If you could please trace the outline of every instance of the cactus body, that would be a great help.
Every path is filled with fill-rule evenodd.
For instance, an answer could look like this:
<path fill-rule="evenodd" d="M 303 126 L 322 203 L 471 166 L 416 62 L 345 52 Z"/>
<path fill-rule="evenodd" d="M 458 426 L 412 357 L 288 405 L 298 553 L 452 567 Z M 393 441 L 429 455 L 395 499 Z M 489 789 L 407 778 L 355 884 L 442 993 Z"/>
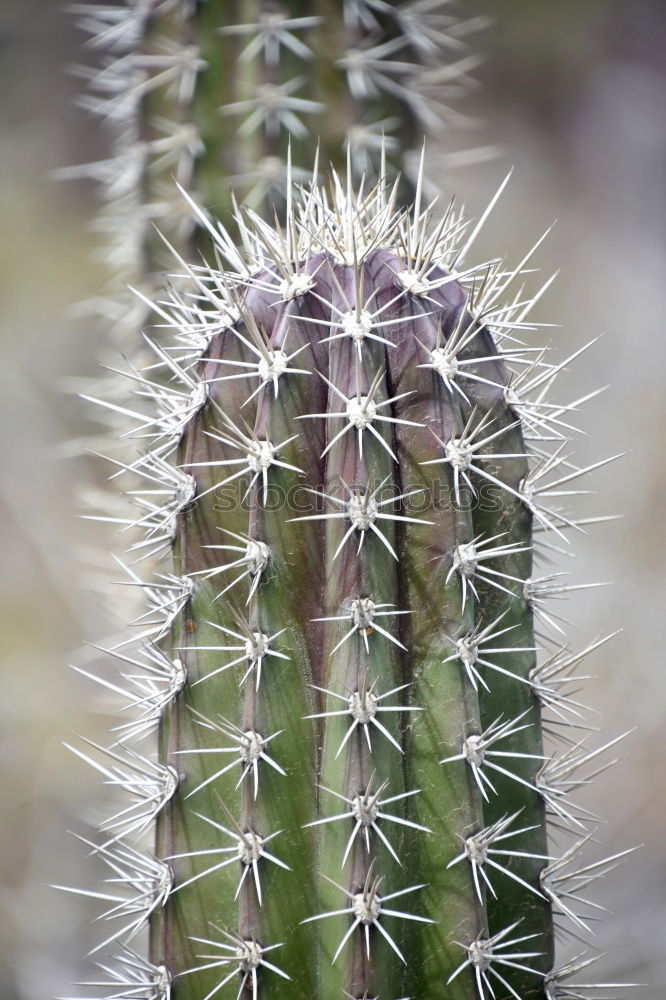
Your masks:
<path fill-rule="evenodd" d="M 450 213 L 437 225 L 420 201 L 404 214 L 384 179 L 368 194 L 354 192 L 350 171 L 345 184 L 334 174 L 331 195 L 316 186 L 289 194 L 286 228 L 271 228 L 249 209 L 236 217 L 247 253 L 233 251 L 228 235 L 202 216 L 230 270 L 188 269 L 192 289 L 154 307 L 178 332 L 173 348 L 149 342 L 156 356 L 138 382 L 158 404 L 157 416 L 137 428 L 153 445 L 125 469 L 137 480 L 131 490 L 150 549 L 173 548 L 174 570 L 143 586 L 151 601 L 137 657 L 109 652 L 143 668 L 127 696 L 137 716 L 94 764 L 133 794 L 133 802 L 105 824 L 101 855 L 112 865 L 149 872 L 148 905 L 115 935 L 128 941 L 149 921 L 151 969 L 163 985 L 145 996 L 183 1000 L 230 996 L 290 1000 L 333 997 L 474 1000 L 565 996 L 553 971 L 553 910 L 586 927 L 567 900 L 565 868 L 586 838 L 556 862 L 545 830 L 548 811 L 576 836 L 582 816 L 568 800 L 577 773 L 600 753 L 569 742 L 559 756 L 544 752 L 542 708 L 550 725 L 578 710 L 562 686 L 578 658 L 563 651 L 537 662 L 533 617 L 538 586 L 532 579 L 533 526 L 562 538 L 575 523 L 556 504 L 583 472 L 561 462 L 560 417 L 528 398 L 532 382 L 552 381 L 559 369 L 513 345 L 528 312 L 524 301 L 501 298 L 523 269 L 484 268 L 484 281 L 463 262 L 475 233 L 461 241 L 462 221 Z M 155 853 L 140 860 L 134 845 L 157 820 Z M 135 745 L 156 730 L 159 752 L 154 760 Z M 106 913 L 113 920 L 131 911 L 127 903 Z M 542 450 L 553 436 L 558 441 L 551 459 Z"/>

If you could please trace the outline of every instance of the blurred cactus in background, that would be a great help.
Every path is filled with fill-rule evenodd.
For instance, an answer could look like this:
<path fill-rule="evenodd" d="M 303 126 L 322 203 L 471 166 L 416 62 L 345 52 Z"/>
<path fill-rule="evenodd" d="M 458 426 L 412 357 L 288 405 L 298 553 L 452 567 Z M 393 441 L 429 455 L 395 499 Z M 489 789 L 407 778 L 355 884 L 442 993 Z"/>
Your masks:
<path fill-rule="evenodd" d="M 79 70 L 89 84 L 83 107 L 109 125 L 113 140 L 109 159 L 67 172 L 97 179 L 104 204 L 97 223 L 110 276 L 110 296 L 99 303 L 105 318 L 132 336 L 146 315 L 141 301 L 124 290 L 129 281 L 151 296 L 162 284 L 162 274 L 170 259 L 154 227 L 178 250 L 190 254 L 197 242 L 196 221 L 177 191 L 174 179 L 219 216 L 229 213 L 234 196 L 269 214 L 284 209 L 288 149 L 292 150 L 292 177 L 303 180 L 310 175 L 317 146 L 323 166 L 343 164 L 348 144 L 354 149 L 353 165 L 357 175 L 379 165 L 382 148 L 388 152 L 389 168 L 415 180 L 424 135 L 469 123 L 453 104 L 471 87 L 470 73 L 479 61 L 465 43 L 466 36 L 484 26 L 483 18 L 462 20 L 450 12 L 451 0 L 423 0 L 395 6 L 380 0 L 315 0 L 311 3 L 273 0 L 227 0 L 223 3 L 192 0 L 133 0 L 115 5 L 76 5 L 73 9 L 94 53 L 101 53 L 94 67 Z M 459 164 L 489 153 L 484 148 L 451 158 Z"/>
<path fill-rule="evenodd" d="M 108 62 L 91 76 L 93 109 L 113 122 L 118 145 L 111 160 L 93 167 L 107 199 L 100 219 L 112 278 L 132 281 L 133 309 L 112 292 L 103 309 L 126 335 L 153 313 L 157 333 L 140 339 L 101 403 L 120 444 L 109 458 L 131 504 L 113 518 L 128 540 L 120 565 L 144 602 L 129 633 L 111 641 L 104 652 L 121 665 L 117 682 L 90 674 L 124 703 L 110 745 L 72 749 L 128 795 L 88 845 L 111 871 L 98 896 L 110 926 L 92 995 L 130 1000 L 250 999 L 576 1000 L 613 985 L 585 984 L 588 956 L 557 967 L 554 934 L 587 935 L 596 912 L 587 888 L 619 859 L 584 857 L 598 822 L 570 797 L 594 775 L 607 744 L 589 742 L 576 667 L 603 639 L 578 652 L 567 646 L 564 621 L 546 602 L 577 589 L 547 570 L 548 553 L 568 549 L 586 523 L 567 508 L 583 477 L 608 460 L 579 468 L 569 445 L 581 399 L 559 404 L 546 396 L 573 357 L 554 363 L 524 339 L 537 325 L 530 313 L 552 281 L 525 292 L 538 242 L 515 267 L 498 260 L 470 263 L 472 247 L 504 184 L 476 224 L 430 198 L 424 139 L 453 115 L 442 103 L 462 87 L 475 61 L 460 41 L 478 23 L 456 21 L 438 0 L 393 5 L 377 0 L 301 4 L 156 2 L 77 10 Z M 172 257 L 168 289 L 160 292 L 163 243 Z M 319 183 L 319 164 L 334 164 L 327 185 Z"/>

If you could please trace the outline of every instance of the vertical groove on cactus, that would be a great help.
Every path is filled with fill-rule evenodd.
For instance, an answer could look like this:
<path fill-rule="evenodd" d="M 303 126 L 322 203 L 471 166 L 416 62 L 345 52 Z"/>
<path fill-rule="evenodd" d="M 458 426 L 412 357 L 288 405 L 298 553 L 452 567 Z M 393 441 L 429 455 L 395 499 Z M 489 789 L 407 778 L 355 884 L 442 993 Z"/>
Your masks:
<path fill-rule="evenodd" d="M 147 547 L 173 548 L 174 567 L 146 582 L 130 571 L 149 599 L 134 655 L 123 642 L 107 651 L 131 667 L 124 695 L 136 717 L 119 728 L 115 746 L 78 753 L 133 796 L 129 805 L 103 824 L 96 851 L 135 894 L 115 897 L 105 916 L 119 928 L 103 945 L 120 944 L 113 973 L 131 995 L 194 1000 L 215 996 L 283 1000 L 342 997 L 471 1000 L 578 997 L 582 988 L 565 985 L 588 960 L 553 971 L 553 920 L 566 919 L 575 935 L 589 928 L 589 903 L 579 893 L 617 858 L 582 864 L 577 857 L 592 836 L 570 795 L 601 752 L 564 729 L 560 751 L 544 751 L 543 733 L 578 715 L 573 671 L 582 657 L 556 645 L 559 623 L 541 614 L 539 642 L 534 636 L 535 600 L 552 586 L 533 577 L 533 523 L 561 547 L 577 524 L 560 504 L 583 473 L 564 454 L 567 407 L 546 403 L 539 379 L 550 385 L 562 368 L 518 342 L 533 300 L 507 297 L 529 264 L 471 267 L 464 262 L 476 232 L 450 210 L 438 225 L 421 193 L 407 214 L 385 178 L 365 193 L 354 190 L 351 167 L 345 178 L 332 173 L 330 193 L 316 184 L 290 188 L 285 228 L 270 226 L 248 207 L 235 215 L 245 255 L 233 249 L 230 235 L 201 216 L 229 270 L 203 265 L 189 271 L 191 287 L 153 304 L 158 320 L 174 329 L 174 344 L 146 342 L 155 359 L 129 378 L 158 404 L 155 419 L 137 417 L 136 436 L 152 445 L 124 467 Z M 133 957 L 132 939 L 149 923 L 150 961 Z M 157 757 L 135 746 L 157 731 Z M 156 847 L 142 854 L 155 819 Z M 547 813 L 557 837 L 547 836 Z"/>

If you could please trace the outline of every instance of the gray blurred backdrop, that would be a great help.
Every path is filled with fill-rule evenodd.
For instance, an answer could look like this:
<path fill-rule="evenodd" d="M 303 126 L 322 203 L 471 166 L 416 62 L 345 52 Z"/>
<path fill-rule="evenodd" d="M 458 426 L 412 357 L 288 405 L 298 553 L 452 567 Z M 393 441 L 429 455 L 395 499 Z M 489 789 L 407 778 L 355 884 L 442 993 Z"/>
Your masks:
<path fill-rule="evenodd" d="M 516 175 L 478 248 L 479 256 L 505 253 L 512 261 L 556 217 L 559 221 L 538 259 L 546 273 L 561 266 L 561 276 L 542 304 L 540 317 L 562 325 L 546 332 L 559 359 L 600 332 L 604 338 L 562 379 L 562 395 L 571 399 L 607 382 L 613 387 L 587 408 L 576 452 L 581 464 L 623 450 L 628 455 L 596 476 L 596 510 L 625 516 L 580 538 L 573 579 L 615 581 L 612 587 L 582 592 L 567 607 L 581 644 L 622 625 L 624 632 L 588 664 L 595 677 L 587 694 L 608 737 L 636 727 L 619 752 L 621 762 L 584 795 L 585 804 L 610 820 L 600 835 L 609 852 L 644 844 L 600 889 L 598 898 L 613 911 L 598 929 L 598 947 L 608 953 L 599 975 L 647 983 L 632 993 L 639 1000 L 658 1000 L 666 993 L 665 757 L 663 735 L 666 718 L 664 557 L 666 479 L 664 286 L 665 282 L 664 143 L 666 4 L 661 0 L 466 0 L 470 13 L 491 13 L 497 21 L 476 43 L 488 56 L 478 75 L 481 86 L 466 107 L 482 122 L 461 140 L 471 145 L 499 144 L 501 158 L 458 171 L 453 185 L 476 213 L 512 164 Z M 105 156 L 105 136 L 73 104 L 79 83 L 64 68 L 81 59 L 80 38 L 57 0 L 0 0 L 0 331 L 3 356 L 0 371 L 0 548 L 6 561 L 0 580 L 0 628 L 4 658 L 0 691 L 0 1000 L 33 1000 L 66 994 L 87 967 L 81 956 L 93 941 L 86 902 L 51 890 L 46 883 L 88 884 L 93 874 L 69 829 L 83 833 L 101 793 L 93 776 L 60 745 L 76 731 L 100 739 L 107 721 L 96 709 L 95 692 L 66 666 L 79 646 L 109 632 L 111 625 L 76 560 L 91 565 L 90 548 L 107 546 L 107 533 L 77 518 L 76 484 L 101 482 L 102 469 L 92 462 L 67 457 L 67 441 L 86 432 L 86 407 L 74 396 L 67 378 L 94 373 L 106 333 L 76 313 L 75 304 L 100 289 L 100 270 L 91 260 L 94 193 L 89 185 L 51 183 L 53 169 Z"/>

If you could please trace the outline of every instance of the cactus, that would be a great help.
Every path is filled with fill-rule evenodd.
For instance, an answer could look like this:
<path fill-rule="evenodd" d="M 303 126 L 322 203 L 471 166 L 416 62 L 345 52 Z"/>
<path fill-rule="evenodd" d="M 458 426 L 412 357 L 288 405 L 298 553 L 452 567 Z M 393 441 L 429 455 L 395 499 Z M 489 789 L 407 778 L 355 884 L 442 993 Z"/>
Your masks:
<path fill-rule="evenodd" d="M 110 745 L 71 748 L 127 795 L 87 844 L 111 873 L 98 897 L 111 931 L 92 952 L 112 951 L 88 987 L 109 1000 L 315 1000 L 579 1000 L 598 987 L 576 981 L 592 961 L 583 955 L 557 966 L 553 935 L 588 933 L 595 909 L 586 888 L 620 859 L 582 860 L 596 823 L 570 796 L 595 773 L 599 756 L 616 743 L 588 743 L 575 668 L 606 639 L 574 653 L 546 600 L 578 589 L 533 567 L 536 544 L 561 551 L 586 523 L 565 507 L 582 477 L 611 459 L 580 469 L 570 458 L 571 414 L 586 400 L 554 404 L 545 395 L 575 355 L 555 364 L 522 340 L 536 325 L 529 314 L 551 282 L 527 296 L 522 287 L 540 240 L 517 265 L 468 263 L 475 239 L 504 186 L 474 226 L 451 206 L 440 218 L 426 195 L 426 151 L 421 156 L 411 207 L 403 207 L 404 188 L 389 169 L 390 138 L 379 149 L 379 180 L 366 180 L 367 149 L 346 143 L 346 170 L 306 183 L 300 166 L 313 143 L 289 116 L 294 150 L 266 124 L 271 156 L 285 155 L 283 216 L 269 223 L 252 204 L 236 207 L 228 230 L 186 191 L 168 242 L 180 271 L 167 292 L 151 296 L 142 280 L 127 327 L 151 309 L 161 334 L 143 338 L 143 356 L 126 367 L 133 403 L 116 393 L 102 405 L 140 445 L 131 458 L 112 456 L 114 478 L 124 482 L 134 510 L 115 519 L 131 538 L 122 568 L 145 597 L 133 637 L 116 640 L 104 652 L 121 666 L 117 682 L 82 670 L 125 702 Z M 306 59 L 335 113 L 321 148 L 334 161 L 345 144 L 337 130 L 362 121 L 350 101 L 396 97 L 393 75 L 409 72 L 390 56 L 411 45 L 429 59 L 442 33 L 435 2 L 395 8 L 379 0 L 322 5 L 280 21 L 273 4 L 230 4 L 221 25 L 218 6 L 165 2 L 85 13 L 122 51 L 102 80 L 122 120 L 129 95 L 144 111 L 198 114 L 204 144 L 188 146 L 184 184 L 224 207 L 227 181 L 218 164 L 232 152 L 229 133 L 209 113 L 219 65 L 192 40 L 221 38 L 231 56 L 249 34 L 234 80 L 258 94 L 260 53 L 270 74 Z M 150 47 L 129 64 L 156 69 L 128 90 L 111 85 L 126 68 L 126 47 L 147 39 L 165 50 L 161 63 Z M 130 269 L 145 276 L 157 261 L 141 215 Z M 348 54 L 353 33 L 371 39 L 360 49 L 387 63 L 365 76 Z M 348 62 L 323 57 L 324 25 L 347 46 Z M 248 124 L 233 155 L 261 156 Z M 203 234 L 211 252 L 192 258 L 194 233 Z M 331 77 L 335 65 L 349 74 L 350 93 Z M 139 186 L 148 191 L 160 170 L 150 169 Z M 138 187 L 122 208 L 134 214 Z M 312 48 L 294 31 L 312 29 Z"/>
<path fill-rule="evenodd" d="M 461 19 L 453 15 L 451 0 L 420 0 L 396 6 L 380 0 L 320 0 L 310 4 L 272 0 L 127 0 L 116 5 L 75 4 L 74 11 L 94 58 L 93 66 L 80 69 L 90 91 L 81 99 L 85 109 L 105 124 L 111 137 L 110 156 L 99 162 L 63 171 L 64 176 L 88 176 L 98 183 L 103 205 L 96 223 L 101 239 L 100 254 L 109 271 L 106 294 L 92 304 L 108 326 L 133 349 L 137 329 L 148 318 L 144 301 L 126 292 L 128 282 L 151 298 L 158 292 L 170 260 L 154 228 L 181 254 L 190 259 L 203 234 L 175 189 L 174 179 L 219 216 L 232 211 L 232 194 L 272 216 L 274 202 L 282 212 L 289 147 L 292 175 L 302 180 L 309 176 L 315 143 L 319 143 L 322 164 L 343 165 L 347 145 L 354 149 L 353 167 L 360 172 L 379 163 L 382 147 L 391 168 L 414 180 L 423 136 L 470 124 L 453 106 L 472 84 L 470 73 L 480 60 L 467 48 L 466 37 L 483 26 L 483 18 Z M 442 169 L 492 154 L 490 149 L 452 153 L 431 172 L 441 179 Z"/>
<path fill-rule="evenodd" d="M 157 407 L 134 431 L 152 446 L 126 467 L 145 537 L 134 550 L 174 548 L 174 571 L 141 583 L 149 598 L 136 654 L 117 647 L 108 652 L 131 665 L 125 694 L 135 718 L 119 727 L 113 748 L 78 752 L 133 798 L 103 825 L 97 852 L 133 895 L 103 895 L 116 930 L 103 944 L 122 939 L 117 973 L 128 995 L 198 1000 L 208 996 L 273 997 L 561 998 L 580 995 L 553 967 L 553 916 L 569 920 L 576 933 L 588 928 L 587 901 L 578 892 L 617 859 L 581 864 L 577 856 L 589 841 L 584 814 L 569 798 L 603 750 L 570 737 L 562 724 L 579 727 L 572 671 L 583 656 L 551 645 L 562 626 L 543 610 L 543 601 L 560 583 L 532 575 L 533 533 L 554 537 L 557 546 L 580 524 L 560 505 L 583 474 L 564 452 L 570 406 L 545 403 L 543 391 L 563 369 L 516 342 L 535 297 L 506 296 L 527 268 L 532 251 L 514 268 L 465 263 L 476 232 L 450 210 L 438 224 L 418 197 L 410 213 L 397 209 L 395 184 L 355 192 L 350 171 L 344 183 L 333 174 L 331 195 L 315 184 L 289 194 L 286 228 L 272 228 L 249 208 L 236 215 L 247 253 L 236 253 L 226 232 L 199 213 L 230 269 L 186 268 L 195 286 L 153 307 L 177 335 L 173 349 L 149 340 L 155 358 L 143 374 L 129 373 Z M 555 858 L 546 829 L 547 816 L 576 839 Z M 128 943 L 150 923 L 150 962 L 134 957 Z M 143 856 L 134 845 L 157 821 L 156 851 Z M 155 758 L 136 746 L 155 730 L 160 751 Z M 544 752 L 544 728 L 564 741 L 558 753 Z"/>

